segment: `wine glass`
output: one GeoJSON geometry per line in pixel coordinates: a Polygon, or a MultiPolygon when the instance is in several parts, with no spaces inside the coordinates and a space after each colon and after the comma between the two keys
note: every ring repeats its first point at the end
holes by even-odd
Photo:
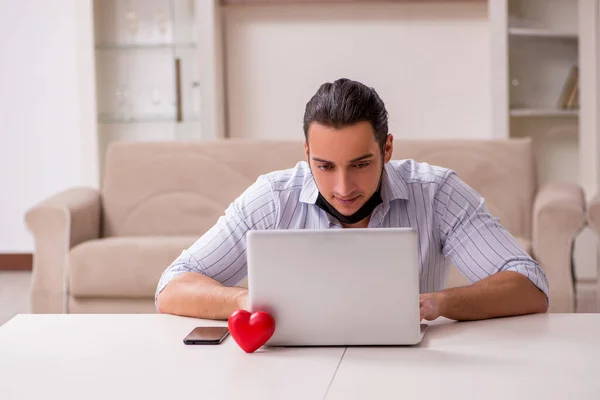
{"type": "Polygon", "coordinates": [[[164,39],[166,35],[167,31],[167,21],[168,23],[167,13],[163,10],[157,10],[154,14],[154,19],[155,33],[158,38],[164,39]]]}
{"type": "Polygon", "coordinates": [[[116,115],[116,119],[126,121],[130,120],[131,116],[130,109],[131,106],[129,92],[127,85],[123,84],[119,85],[115,93],[117,109],[116,115]]]}
{"type": "Polygon", "coordinates": [[[129,8],[125,13],[125,26],[126,30],[132,37],[136,35],[138,31],[139,27],[139,19],[136,12],[133,9],[129,8]]]}

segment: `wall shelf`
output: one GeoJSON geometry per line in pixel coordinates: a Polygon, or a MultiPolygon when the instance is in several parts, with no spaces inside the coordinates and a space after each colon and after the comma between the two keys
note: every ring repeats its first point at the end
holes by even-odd
{"type": "Polygon", "coordinates": [[[549,38],[565,39],[576,40],[578,39],[578,34],[573,32],[564,32],[552,30],[535,28],[515,27],[510,27],[508,30],[509,35],[514,36],[530,37],[549,38]]]}
{"type": "Polygon", "coordinates": [[[138,116],[129,118],[111,117],[98,117],[98,123],[103,124],[143,124],[166,123],[173,123],[177,122],[174,116],[173,117],[163,116],[138,116]]]}
{"type": "MultiPolygon", "coordinates": [[[[172,117],[155,117],[150,116],[146,117],[140,117],[128,119],[110,118],[99,118],[98,121],[99,124],[107,125],[120,124],[172,124],[177,123],[176,118],[172,117]]],[[[200,118],[188,117],[185,122],[201,122],[200,118]]],[[[184,123],[183,121],[179,123],[184,123]]]]}
{"type": "Polygon", "coordinates": [[[165,49],[196,49],[196,43],[154,43],[130,44],[100,43],[102,44],[96,44],[95,49],[98,50],[142,50],[165,49]]]}
{"type": "Polygon", "coordinates": [[[550,109],[540,109],[520,108],[510,109],[510,116],[515,117],[577,117],[579,114],[579,110],[574,109],[572,110],[550,109]]]}
{"type": "Polygon", "coordinates": [[[583,76],[574,74],[573,69],[581,64],[582,51],[586,50],[587,28],[578,21],[582,11],[591,12],[593,7],[587,5],[586,0],[497,0],[489,2],[492,31],[492,75],[494,79],[494,130],[494,136],[498,138],[531,138],[537,164],[537,178],[540,185],[553,181],[580,183],[580,164],[582,160],[580,145],[582,123],[587,116],[584,103],[575,89],[579,86],[585,86],[583,76]]]}

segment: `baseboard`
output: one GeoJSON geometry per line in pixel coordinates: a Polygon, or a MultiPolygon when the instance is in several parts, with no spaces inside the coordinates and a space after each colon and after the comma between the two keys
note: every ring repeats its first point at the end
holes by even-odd
{"type": "Polygon", "coordinates": [[[31,271],[33,262],[33,255],[30,253],[21,253],[19,254],[0,254],[0,271],[31,271]]]}

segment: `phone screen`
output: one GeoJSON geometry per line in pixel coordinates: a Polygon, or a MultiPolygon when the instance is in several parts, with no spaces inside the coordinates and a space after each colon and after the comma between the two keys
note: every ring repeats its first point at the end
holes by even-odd
{"type": "Polygon", "coordinates": [[[222,342],[228,335],[229,331],[227,327],[195,327],[184,339],[184,344],[218,344],[222,342]]]}

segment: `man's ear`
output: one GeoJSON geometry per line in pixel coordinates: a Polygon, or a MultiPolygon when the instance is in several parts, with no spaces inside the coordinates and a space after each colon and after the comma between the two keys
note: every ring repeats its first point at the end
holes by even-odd
{"type": "Polygon", "coordinates": [[[306,160],[310,165],[309,154],[309,149],[308,144],[306,139],[304,142],[304,146],[305,152],[306,160]]]}
{"type": "Polygon", "coordinates": [[[392,134],[388,134],[386,140],[386,142],[384,146],[384,164],[390,161],[393,151],[393,136],[392,134]]]}

